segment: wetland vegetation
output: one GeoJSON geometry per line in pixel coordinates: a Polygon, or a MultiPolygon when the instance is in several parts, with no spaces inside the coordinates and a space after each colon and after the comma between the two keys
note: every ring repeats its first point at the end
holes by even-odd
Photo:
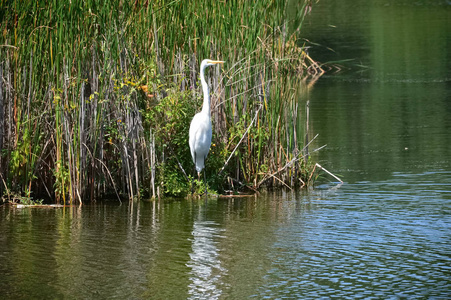
{"type": "MultiPolygon", "coordinates": [[[[202,104],[198,75],[200,61],[205,58],[226,60],[226,65],[207,74],[211,88],[213,139],[205,170],[209,189],[221,193],[280,186],[291,187],[309,185],[313,180],[313,164],[309,159],[308,147],[312,137],[308,130],[308,110],[297,97],[301,83],[310,77],[320,75],[323,71],[306,53],[298,39],[304,17],[312,8],[312,1],[201,1],[112,1],[10,1],[1,3],[0,22],[1,35],[0,50],[0,192],[4,200],[46,197],[59,202],[78,202],[113,195],[130,199],[163,195],[184,196],[190,193],[194,173],[188,145],[189,123],[202,104]]],[[[202,183],[196,181],[197,191],[203,191],[202,183]]]]}

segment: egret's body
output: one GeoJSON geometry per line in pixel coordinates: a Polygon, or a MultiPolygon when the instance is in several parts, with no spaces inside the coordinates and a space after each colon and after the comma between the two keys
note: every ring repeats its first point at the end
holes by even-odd
{"type": "Polygon", "coordinates": [[[205,166],[205,160],[209,152],[211,144],[212,132],[210,115],[202,112],[198,112],[194,117],[191,123],[189,135],[190,137],[189,141],[191,153],[196,170],[199,174],[205,166]]]}
{"type": "Polygon", "coordinates": [[[205,166],[205,160],[208,154],[211,145],[212,133],[210,106],[210,101],[209,88],[205,78],[205,70],[207,67],[215,64],[224,63],[223,61],[215,61],[207,59],[202,61],[200,69],[201,82],[204,96],[202,111],[196,114],[191,121],[189,133],[189,144],[192,158],[199,177],[200,173],[205,166]]]}

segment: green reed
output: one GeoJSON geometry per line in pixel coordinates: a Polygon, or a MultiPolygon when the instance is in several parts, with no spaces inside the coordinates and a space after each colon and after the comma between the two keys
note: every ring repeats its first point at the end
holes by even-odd
{"type": "Polygon", "coordinates": [[[280,181],[288,182],[286,177],[298,172],[293,168],[280,170],[295,157],[297,164],[303,140],[296,137],[304,135],[302,118],[296,116],[300,109],[292,98],[294,88],[286,90],[288,77],[303,78],[311,64],[297,44],[296,37],[310,1],[299,4],[289,1],[167,1],[17,1],[1,2],[0,27],[0,156],[1,193],[12,190],[31,195],[44,195],[62,201],[81,201],[110,195],[139,197],[143,191],[155,196],[158,192],[179,195],[186,193],[190,178],[192,165],[186,140],[190,118],[200,105],[197,73],[200,61],[208,57],[228,61],[223,69],[210,72],[215,139],[207,166],[211,184],[229,179],[246,183],[256,188],[265,183],[280,181]],[[288,18],[287,7],[296,12],[288,18]],[[234,156],[224,165],[235,147],[234,156]]]}
{"type": "MultiPolygon", "coordinates": [[[[208,4],[204,1],[197,1],[195,5],[186,6],[184,1],[175,1],[161,9],[166,12],[159,14],[157,33],[159,42],[157,50],[165,68],[161,73],[181,74],[178,84],[184,86],[196,85],[196,77],[191,75],[198,67],[199,62],[202,58],[209,57],[226,61],[223,72],[210,71],[211,83],[216,94],[212,97],[212,112],[217,144],[226,144],[225,153],[231,153],[235,148],[234,157],[229,159],[225,172],[234,180],[258,188],[263,184],[292,186],[298,184],[302,185],[308,181],[311,168],[303,150],[305,121],[300,116],[302,111],[297,98],[293,98],[294,91],[299,90],[300,83],[286,90],[287,85],[305,78],[308,70],[318,75],[322,71],[305,53],[296,41],[305,13],[311,5],[309,1],[299,3],[292,1],[259,1],[254,3],[245,1],[217,2],[208,4]]],[[[215,177],[216,169],[212,169],[209,175],[215,177]]]]}

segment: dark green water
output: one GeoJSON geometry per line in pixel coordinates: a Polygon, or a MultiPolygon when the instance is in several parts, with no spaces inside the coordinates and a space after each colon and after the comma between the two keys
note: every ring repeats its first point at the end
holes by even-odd
{"type": "Polygon", "coordinates": [[[354,60],[342,64],[348,67],[340,74],[323,76],[308,92],[313,132],[319,134],[314,146],[328,145],[316,157],[323,166],[343,178],[345,184],[337,186],[325,175],[314,190],[295,193],[280,193],[245,199],[211,199],[207,201],[167,201],[129,205],[112,203],[62,209],[14,209],[4,206],[0,207],[0,299],[7,299],[187,299],[241,299],[245,298],[292,299],[451,299],[451,121],[450,4],[445,1],[374,1],[371,5],[364,1],[320,1],[306,21],[304,34],[308,39],[322,45],[309,49],[309,54],[321,61],[354,60]]]}

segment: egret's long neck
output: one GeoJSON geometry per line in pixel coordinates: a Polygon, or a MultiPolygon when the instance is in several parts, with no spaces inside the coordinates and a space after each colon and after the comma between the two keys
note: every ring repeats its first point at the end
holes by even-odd
{"type": "Polygon", "coordinates": [[[207,83],[205,79],[205,68],[202,68],[201,71],[200,75],[201,77],[201,81],[204,97],[202,112],[202,113],[206,113],[209,117],[210,115],[210,99],[209,88],[207,83]]]}

